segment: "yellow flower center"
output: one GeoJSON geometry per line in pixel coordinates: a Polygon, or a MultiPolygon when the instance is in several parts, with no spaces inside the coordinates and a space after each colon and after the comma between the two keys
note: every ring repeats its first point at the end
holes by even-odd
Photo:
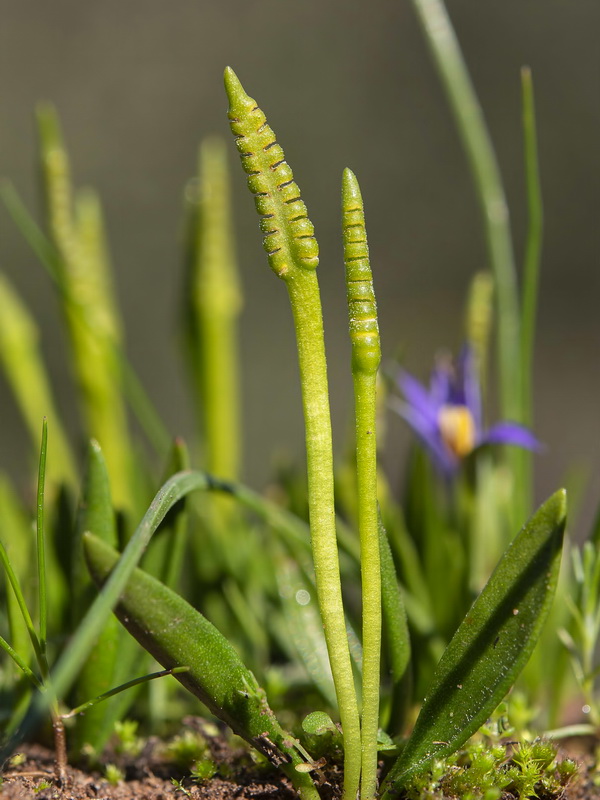
{"type": "Polygon", "coordinates": [[[473,449],[475,445],[475,425],[473,417],[469,409],[463,405],[443,405],[439,411],[438,422],[443,442],[457,458],[462,458],[468,455],[473,449]]]}

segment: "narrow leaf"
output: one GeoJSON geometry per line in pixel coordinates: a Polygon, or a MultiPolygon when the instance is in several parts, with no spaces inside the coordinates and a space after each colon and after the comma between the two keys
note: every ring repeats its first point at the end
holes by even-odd
{"type": "Polygon", "coordinates": [[[382,608],[383,624],[383,643],[388,662],[388,666],[392,682],[391,705],[389,731],[394,735],[401,732],[404,725],[406,713],[410,700],[412,677],[410,666],[411,646],[406,614],[401,590],[398,582],[392,554],[385,529],[380,518],[379,523],[379,544],[381,567],[382,608]]]}
{"type": "Polygon", "coordinates": [[[524,527],[507,550],[481,594],[468,613],[442,656],[413,732],[387,780],[387,791],[383,798],[391,798],[392,787],[402,787],[410,775],[425,768],[433,759],[449,755],[464,743],[481,725],[502,699],[527,661],[538,637],[552,600],[557,581],[566,515],[566,493],[561,489],[546,501],[524,527]]]}
{"type": "Polygon", "coordinates": [[[39,608],[39,638],[41,651],[45,659],[47,632],[47,603],[46,580],[45,533],[44,519],[45,504],[44,500],[45,492],[46,461],[48,432],[47,427],[47,419],[43,418],[38,474],[36,527],[37,533],[37,553],[39,608]]]}
{"type": "MultiPolygon", "coordinates": [[[[93,439],[88,447],[88,461],[76,526],[76,539],[73,544],[74,556],[72,583],[75,603],[74,620],[78,622],[92,602],[95,592],[84,559],[81,538],[83,532],[90,531],[111,546],[117,546],[117,535],[115,515],[113,511],[108,474],[105,461],[99,444],[93,439]]],[[[73,700],[78,706],[92,698],[107,693],[114,684],[118,673],[118,667],[123,665],[125,653],[131,642],[114,617],[110,617],[106,622],[77,679],[73,700]]],[[[115,701],[93,708],[78,720],[69,742],[75,751],[80,751],[84,745],[91,745],[96,752],[100,752],[114,729],[114,723],[120,712],[120,707],[115,701]]]]}
{"type": "Polygon", "coordinates": [[[282,555],[277,564],[276,576],[286,630],[286,644],[302,662],[311,679],[329,705],[334,708],[336,704],[336,698],[327,651],[327,647],[316,600],[316,591],[313,583],[309,582],[294,561],[282,555]]]}
{"type": "MultiPolygon", "coordinates": [[[[313,788],[310,779],[295,770],[293,766],[304,762],[286,733],[278,724],[253,674],[244,666],[232,645],[212,624],[182,598],[150,575],[136,568],[119,599],[115,612],[125,627],[167,670],[188,665],[188,671],[176,673],[176,678],[217,716],[285,772],[300,787],[313,788]]],[[[119,553],[89,533],[84,535],[84,550],[89,567],[96,582],[102,585],[119,559],[119,553]]]]}

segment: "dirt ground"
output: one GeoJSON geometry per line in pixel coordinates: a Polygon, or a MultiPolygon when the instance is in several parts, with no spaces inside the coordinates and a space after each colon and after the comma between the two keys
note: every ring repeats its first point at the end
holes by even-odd
{"type": "MultiPolygon", "coordinates": [[[[97,770],[86,771],[72,767],[68,767],[68,781],[62,786],[55,780],[53,752],[37,744],[24,745],[19,751],[22,755],[18,764],[7,768],[0,786],[0,800],[138,800],[183,800],[187,797],[191,800],[297,800],[297,795],[286,778],[278,772],[256,767],[242,751],[231,750],[223,737],[209,740],[211,757],[226,777],[217,776],[200,785],[189,777],[189,773],[178,770],[160,755],[160,741],[151,739],[137,758],[110,759],[117,762],[125,778],[113,785],[97,770]]],[[[560,799],[540,795],[539,800],[600,800],[600,787],[594,786],[592,778],[592,759],[583,748],[568,747],[564,753],[577,759],[581,765],[580,774],[566,789],[560,799]]],[[[320,790],[325,800],[338,800],[339,792],[327,781],[320,790]]],[[[504,800],[514,800],[513,795],[506,795],[504,800]]]]}

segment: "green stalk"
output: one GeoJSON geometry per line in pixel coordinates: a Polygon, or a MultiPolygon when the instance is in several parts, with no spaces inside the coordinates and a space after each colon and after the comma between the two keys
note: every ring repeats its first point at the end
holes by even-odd
{"type": "Polygon", "coordinates": [[[530,68],[523,68],[521,74],[522,90],[524,153],[527,196],[528,220],[528,228],[524,261],[522,311],[521,351],[522,361],[523,420],[527,425],[532,423],[532,393],[531,384],[537,303],[543,232],[543,206],[539,171],[533,84],[530,68]]]}
{"type": "Polygon", "coordinates": [[[46,569],[44,531],[44,502],[47,444],[47,419],[43,419],[38,475],[36,524],[37,546],[38,585],[39,605],[39,637],[40,647],[45,662],[46,658],[47,624],[47,603],[46,580],[46,569]]]}
{"type": "Polygon", "coordinates": [[[36,632],[18,579],[13,569],[3,544],[0,540],[0,561],[3,566],[8,580],[11,586],[21,613],[35,653],[35,656],[41,671],[43,670],[44,658],[37,633],[36,632]]]}
{"type": "Polygon", "coordinates": [[[382,610],[377,494],[376,383],[381,354],[376,305],[366,235],[362,197],[357,179],[347,168],[343,173],[342,200],[344,246],[350,336],[352,345],[352,367],[355,402],[358,520],[361,553],[363,654],[361,739],[362,751],[361,800],[373,800],[377,788],[377,735],[379,724],[379,701],[382,610]]]}
{"type": "Polygon", "coordinates": [[[99,703],[135,686],[169,675],[175,675],[189,670],[188,666],[182,666],[155,672],[151,674],[139,677],[131,680],[77,706],[69,712],[62,715],[62,720],[74,717],[86,712],[99,703]]]}
{"type": "Polygon", "coordinates": [[[300,375],[305,426],[308,480],[308,498],[312,548],[318,599],[336,691],[344,740],[344,800],[354,800],[359,780],[362,750],[358,709],[347,637],[342,598],[335,523],[332,446],[328,388],[320,298],[316,274],[311,272],[301,276],[301,280],[289,280],[287,284],[297,337],[300,375]]]}
{"type": "MultiPolygon", "coordinates": [[[[30,520],[24,509],[21,499],[12,487],[6,477],[0,475],[0,507],[2,511],[2,525],[1,530],[2,542],[7,551],[11,556],[11,564],[15,575],[15,579],[22,582],[30,576],[29,566],[31,561],[30,520]]],[[[5,590],[6,613],[11,646],[25,661],[29,663],[30,651],[30,642],[28,632],[18,605],[15,594],[7,586],[5,590]]]]}
{"type": "MultiPolygon", "coordinates": [[[[537,306],[543,235],[543,205],[539,170],[533,83],[530,68],[523,68],[521,74],[524,153],[528,216],[528,228],[523,267],[522,323],[521,337],[522,403],[522,423],[532,426],[533,421],[533,390],[532,383],[537,306]]],[[[532,454],[525,450],[520,450],[520,458],[523,463],[523,486],[522,490],[527,506],[531,506],[532,486],[532,454]]]]}
{"type": "Polygon", "coordinates": [[[237,322],[242,306],[242,299],[234,253],[225,144],[219,139],[213,138],[202,142],[199,158],[199,194],[195,216],[192,273],[190,277],[189,298],[191,309],[191,347],[195,362],[193,371],[198,383],[198,407],[200,412],[205,451],[205,466],[208,472],[226,479],[238,479],[241,457],[241,442],[239,396],[239,362],[237,348],[237,322]]]}
{"type": "Polygon", "coordinates": [[[507,202],[491,139],[452,25],[442,0],[412,0],[445,89],[471,169],[484,221],[489,262],[494,274],[498,306],[498,350],[500,374],[501,409],[504,417],[521,422],[521,380],[519,338],[519,313],[516,275],[507,202]]]}
{"type": "Polygon", "coordinates": [[[318,264],[318,246],[314,237],[314,230],[285,156],[263,114],[254,100],[247,95],[233,71],[228,67],[225,72],[225,84],[230,105],[228,114],[230,123],[261,221],[261,228],[271,268],[286,282],[296,331],[306,438],[311,537],[318,598],[338,701],[344,740],[344,800],[355,800],[360,780],[361,745],[359,716],[343,608],[335,522],[331,425],[320,293],[315,270],[318,264]]]}
{"type": "Polygon", "coordinates": [[[50,385],[38,344],[39,334],[35,321],[6,277],[0,274],[0,361],[32,441],[38,442],[40,421],[45,415],[50,421],[52,432],[51,452],[48,468],[48,477],[50,485],[66,483],[70,486],[75,485],[75,470],[67,439],[59,420],[50,385]]]}
{"type": "Polygon", "coordinates": [[[120,362],[117,354],[122,346],[122,334],[113,293],[109,261],[99,200],[92,191],[83,192],[73,198],[68,155],[63,143],[58,117],[51,106],[42,106],[37,110],[43,177],[48,213],[48,225],[53,243],[59,255],[58,272],[62,303],[72,349],[73,361],[89,435],[98,440],[106,457],[116,508],[130,511],[134,506],[134,473],[132,465],[126,414],[121,389],[120,362]]]}
{"type": "Polygon", "coordinates": [[[473,352],[482,398],[485,402],[488,379],[489,345],[492,333],[494,318],[493,309],[494,283],[490,271],[480,271],[473,276],[469,289],[467,304],[465,326],[466,338],[473,352]]]}
{"type": "MultiPolygon", "coordinates": [[[[521,423],[525,422],[522,382],[523,371],[520,332],[521,324],[517,281],[508,207],[499,169],[490,136],[452,25],[442,0],[413,0],[413,4],[446,92],[470,167],[482,214],[489,262],[494,278],[498,312],[498,327],[497,346],[499,373],[500,407],[503,418],[521,423]]],[[[530,512],[530,474],[531,456],[522,448],[507,448],[505,456],[513,478],[513,488],[509,513],[509,529],[521,527],[530,512]]]]}
{"type": "Polygon", "coordinates": [[[0,637],[0,646],[14,662],[28,679],[30,680],[34,687],[39,690],[43,690],[43,687],[37,677],[32,671],[21,657],[9,644],[1,635],[0,637]]]}

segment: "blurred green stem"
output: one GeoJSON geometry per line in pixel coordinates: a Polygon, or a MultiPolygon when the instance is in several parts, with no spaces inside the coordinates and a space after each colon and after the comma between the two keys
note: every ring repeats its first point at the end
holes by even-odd
{"type": "Polygon", "coordinates": [[[47,447],[48,430],[46,417],[43,420],[38,475],[36,524],[37,542],[38,587],[39,603],[39,636],[40,648],[45,660],[46,656],[47,626],[46,566],[44,533],[44,503],[47,447]]]}
{"type": "Polygon", "coordinates": [[[530,425],[532,421],[532,390],[531,386],[539,278],[543,232],[543,208],[539,170],[533,83],[530,68],[523,68],[521,73],[524,152],[528,216],[528,227],[523,270],[522,325],[521,338],[523,413],[523,423],[530,425]]]}
{"type": "Polygon", "coordinates": [[[234,253],[225,144],[219,139],[207,139],[201,144],[199,160],[199,195],[197,203],[192,273],[190,291],[191,297],[193,334],[192,349],[196,358],[193,371],[199,382],[198,406],[200,410],[205,450],[205,465],[208,472],[226,479],[238,479],[241,456],[239,369],[237,346],[237,320],[241,311],[242,301],[234,253]]]}
{"type": "Polygon", "coordinates": [[[121,326],[114,298],[101,209],[96,195],[89,191],[73,196],[68,155],[63,143],[58,116],[52,106],[40,106],[37,112],[42,168],[50,234],[59,256],[58,267],[61,300],[69,334],[75,374],[79,385],[81,402],[90,435],[98,440],[106,456],[115,503],[118,509],[129,510],[135,507],[135,474],[133,470],[126,415],[121,389],[120,363],[116,353],[122,346],[121,326]]]}
{"type": "MultiPolygon", "coordinates": [[[[482,212],[489,263],[493,272],[498,306],[498,334],[497,339],[499,374],[500,405],[503,418],[518,422],[524,422],[522,379],[522,356],[520,336],[521,324],[517,281],[508,208],[500,173],[490,136],[454,30],[442,0],[412,0],[413,4],[444,86],[469,163],[482,212]]],[[[523,524],[530,509],[530,471],[531,459],[522,448],[508,448],[505,455],[513,477],[509,526],[511,530],[523,524]]]]}
{"type": "Polygon", "coordinates": [[[71,452],[55,406],[50,385],[38,344],[39,334],[35,320],[5,276],[0,274],[0,361],[32,440],[38,448],[40,421],[45,417],[50,421],[52,436],[47,474],[49,485],[53,486],[63,483],[75,486],[75,472],[71,452]]]}
{"type": "Polygon", "coordinates": [[[447,94],[470,165],[483,216],[489,260],[494,274],[499,310],[498,320],[499,330],[498,339],[502,412],[504,417],[520,421],[521,405],[519,343],[519,314],[516,276],[507,204],[499,170],[490,137],[454,31],[443,2],[439,0],[412,0],[447,94]]]}

